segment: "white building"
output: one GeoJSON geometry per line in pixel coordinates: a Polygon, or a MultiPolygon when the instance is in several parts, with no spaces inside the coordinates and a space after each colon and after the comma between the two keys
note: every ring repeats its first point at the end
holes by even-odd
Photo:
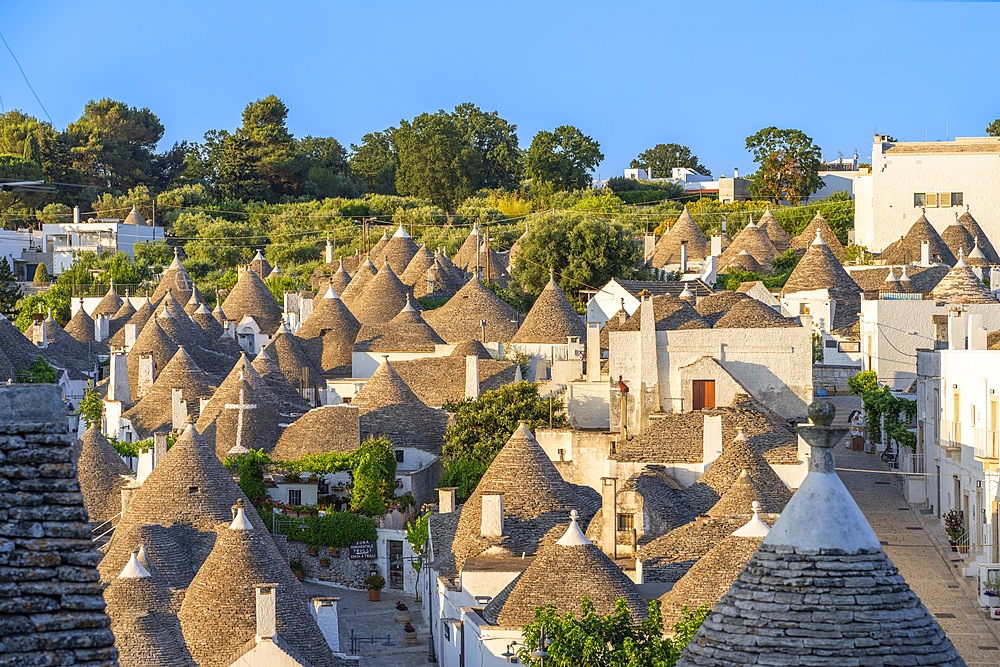
{"type": "Polygon", "coordinates": [[[1000,238],[1000,137],[959,137],[952,141],[934,142],[892,142],[886,135],[874,135],[871,173],[858,176],[854,181],[856,206],[855,242],[874,252],[879,252],[905,234],[923,209],[927,218],[939,232],[969,207],[988,237],[1000,238]]]}
{"type": "Polygon", "coordinates": [[[43,235],[39,232],[27,229],[20,229],[16,230],[0,230],[0,257],[5,257],[18,280],[23,282],[32,280],[37,265],[45,262],[46,255],[43,251],[43,235]]]}
{"type": "Polygon", "coordinates": [[[74,218],[72,222],[43,224],[43,250],[51,255],[50,274],[58,275],[71,266],[75,254],[81,252],[124,252],[134,257],[134,247],[137,243],[163,241],[165,231],[148,223],[134,207],[125,219],[90,219],[81,222],[79,208],[74,208],[74,218]]]}

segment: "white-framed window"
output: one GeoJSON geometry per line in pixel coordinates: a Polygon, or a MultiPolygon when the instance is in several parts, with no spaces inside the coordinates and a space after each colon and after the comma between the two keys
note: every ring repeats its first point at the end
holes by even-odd
{"type": "Polygon", "coordinates": [[[301,505],[301,489],[288,489],[288,504],[293,505],[301,505]]]}

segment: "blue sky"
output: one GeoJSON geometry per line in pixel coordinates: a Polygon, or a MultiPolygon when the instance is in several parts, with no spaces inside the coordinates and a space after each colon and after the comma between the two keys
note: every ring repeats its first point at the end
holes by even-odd
{"type": "MultiPolygon", "coordinates": [[[[661,141],[688,144],[714,173],[755,167],[744,149],[744,137],[767,125],[802,128],[830,157],[857,149],[866,161],[874,129],[905,141],[976,135],[1000,113],[1000,92],[995,73],[995,35],[1000,3],[813,2],[785,3],[543,2],[318,2],[89,0],[85,2],[0,0],[0,28],[59,129],[79,116],[86,101],[107,96],[154,110],[166,127],[165,142],[200,139],[207,129],[237,127],[245,103],[274,92],[290,107],[289,126],[295,135],[334,136],[346,145],[405,118],[471,101],[516,123],[525,148],[536,131],[573,124],[600,141],[606,159],[598,170],[603,178],[618,174],[637,153],[661,141]]],[[[14,107],[45,117],[9,55],[0,45],[0,92],[5,110],[14,107]]]]}

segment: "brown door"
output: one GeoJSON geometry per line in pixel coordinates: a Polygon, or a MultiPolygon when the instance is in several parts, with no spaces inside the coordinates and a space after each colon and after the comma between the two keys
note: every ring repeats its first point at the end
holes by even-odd
{"type": "Polygon", "coordinates": [[[693,404],[692,409],[697,410],[716,407],[715,398],[715,380],[693,380],[693,396],[692,400],[693,404]]]}

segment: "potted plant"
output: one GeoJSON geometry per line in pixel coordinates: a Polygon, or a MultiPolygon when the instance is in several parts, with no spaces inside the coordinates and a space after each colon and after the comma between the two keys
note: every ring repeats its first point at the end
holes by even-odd
{"type": "Polygon", "coordinates": [[[318,549],[316,545],[309,543],[306,549],[307,554],[314,556],[318,555],[318,549]]]}
{"type": "Polygon", "coordinates": [[[945,529],[949,539],[953,551],[959,551],[964,548],[967,549],[967,545],[962,544],[965,536],[964,519],[963,512],[957,508],[953,508],[945,514],[944,519],[945,529]]]}
{"type": "Polygon", "coordinates": [[[301,560],[294,559],[289,562],[290,568],[297,579],[302,580],[304,573],[304,568],[301,560]]]}
{"type": "Polygon", "coordinates": [[[404,624],[403,631],[403,646],[414,646],[417,644],[416,629],[409,621],[404,624]]]}
{"type": "Polygon", "coordinates": [[[407,605],[401,601],[397,601],[395,607],[396,611],[394,615],[394,621],[401,623],[409,623],[412,618],[407,605]]]}
{"type": "Polygon", "coordinates": [[[321,566],[325,567],[329,567],[331,563],[330,559],[326,557],[321,557],[319,560],[321,566]]]}
{"type": "Polygon", "coordinates": [[[340,548],[334,547],[329,547],[328,550],[330,556],[334,558],[339,557],[340,553],[340,548]]]}
{"type": "Polygon", "coordinates": [[[376,602],[380,601],[381,591],[386,586],[386,581],[384,577],[377,573],[375,573],[368,576],[364,581],[364,585],[368,592],[369,601],[376,602]]]}
{"type": "Polygon", "coordinates": [[[1000,606],[1000,575],[993,575],[982,582],[983,594],[989,598],[989,603],[991,607],[1000,606]]]}

